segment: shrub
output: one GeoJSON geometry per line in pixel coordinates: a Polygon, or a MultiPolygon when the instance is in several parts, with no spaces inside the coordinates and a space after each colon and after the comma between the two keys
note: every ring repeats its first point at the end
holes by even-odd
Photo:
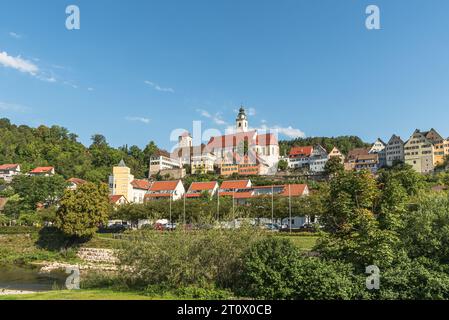
{"type": "Polygon", "coordinates": [[[317,258],[303,257],[295,246],[286,239],[269,238],[255,244],[250,248],[243,261],[242,278],[240,292],[248,294],[253,297],[267,299],[305,299],[309,300],[322,299],[351,299],[359,294],[356,278],[352,276],[352,266],[345,264],[331,261],[321,260],[317,258]]]}
{"type": "Polygon", "coordinates": [[[178,289],[174,292],[177,297],[185,299],[208,300],[224,300],[232,298],[234,294],[228,290],[215,289],[215,288],[210,289],[200,288],[193,286],[183,287],[178,289]]]}
{"type": "Polygon", "coordinates": [[[123,243],[123,247],[119,253],[122,269],[122,273],[128,281],[143,287],[150,285],[159,285],[170,289],[182,287],[196,286],[206,288],[229,288],[234,284],[241,270],[241,259],[243,254],[253,243],[259,239],[259,231],[250,229],[242,229],[240,230],[210,230],[198,232],[186,232],[180,231],[168,232],[142,231],[136,232],[131,240],[123,243]],[[130,268],[134,272],[129,272],[130,268]]]}
{"type": "Polygon", "coordinates": [[[40,230],[39,229],[35,227],[23,226],[3,226],[5,227],[0,227],[0,234],[33,234],[38,232],[40,230]]]}
{"type": "Polygon", "coordinates": [[[241,285],[244,290],[240,293],[260,298],[281,299],[291,296],[295,290],[292,288],[294,264],[297,263],[300,254],[298,249],[294,246],[290,240],[271,237],[257,243],[250,248],[243,258],[243,269],[241,281],[241,285]]]}

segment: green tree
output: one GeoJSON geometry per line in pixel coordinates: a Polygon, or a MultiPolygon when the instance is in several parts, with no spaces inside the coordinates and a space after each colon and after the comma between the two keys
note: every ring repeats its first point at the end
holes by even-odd
{"type": "Polygon", "coordinates": [[[383,184],[383,189],[379,201],[378,218],[381,228],[391,230],[397,231],[403,227],[404,220],[404,216],[407,212],[407,208],[409,200],[409,197],[406,190],[398,180],[394,179],[390,179],[383,184]]]}
{"type": "Polygon", "coordinates": [[[303,257],[295,246],[288,240],[269,238],[253,244],[243,258],[242,277],[240,293],[257,298],[268,299],[322,300],[337,299],[353,299],[360,296],[361,287],[352,275],[353,269],[350,264],[313,258],[303,257]]]}
{"type": "Polygon", "coordinates": [[[288,162],[285,160],[280,160],[278,164],[278,169],[281,171],[286,171],[288,168],[288,162]]]}
{"type": "Polygon", "coordinates": [[[60,205],[56,214],[55,222],[55,226],[65,234],[71,237],[80,238],[89,238],[93,236],[98,229],[98,227],[107,223],[109,213],[111,209],[108,196],[109,192],[107,185],[103,184],[98,185],[91,183],[87,183],[80,186],[75,190],[67,190],[60,202],[60,205]]]}
{"type": "Polygon", "coordinates": [[[34,210],[39,202],[40,203],[49,206],[56,204],[62,196],[68,185],[67,181],[61,175],[55,175],[53,176],[17,176],[12,180],[11,186],[16,194],[18,194],[23,205],[30,210],[34,210]]]}
{"type": "Polygon", "coordinates": [[[370,173],[363,171],[359,172],[343,172],[339,174],[330,181],[329,191],[325,200],[326,207],[320,220],[328,232],[351,232],[359,220],[358,213],[365,213],[370,212],[369,215],[374,216],[373,210],[379,194],[376,181],[370,173]]]}
{"type": "Polygon", "coordinates": [[[325,174],[329,177],[331,177],[344,171],[344,166],[342,163],[340,158],[336,157],[331,157],[326,163],[324,170],[325,170],[325,174]]]}

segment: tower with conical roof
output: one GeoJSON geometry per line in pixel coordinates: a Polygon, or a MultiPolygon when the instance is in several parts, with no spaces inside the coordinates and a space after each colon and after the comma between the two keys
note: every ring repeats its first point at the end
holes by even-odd
{"type": "Polygon", "coordinates": [[[121,195],[125,197],[128,201],[132,201],[133,192],[133,188],[131,184],[134,178],[129,167],[127,167],[123,159],[122,159],[116,167],[114,165],[112,174],[109,178],[109,186],[111,195],[121,195]]]}
{"type": "Polygon", "coordinates": [[[236,119],[236,131],[239,132],[247,132],[248,130],[248,121],[247,116],[245,110],[243,106],[240,107],[239,113],[236,119]]]}

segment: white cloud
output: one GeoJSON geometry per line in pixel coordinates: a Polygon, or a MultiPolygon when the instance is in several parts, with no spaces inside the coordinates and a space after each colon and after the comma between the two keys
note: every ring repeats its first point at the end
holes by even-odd
{"type": "Polygon", "coordinates": [[[6,112],[14,112],[21,113],[26,112],[30,110],[28,107],[17,104],[15,104],[3,102],[0,101],[0,110],[6,112]]]}
{"type": "Polygon", "coordinates": [[[72,83],[68,81],[65,81],[62,83],[73,88],[74,89],[78,89],[78,85],[72,83]]]}
{"type": "Polygon", "coordinates": [[[129,117],[129,116],[124,118],[128,121],[134,121],[141,122],[147,124],[151,123],[150,122],[150,119],[143,117],[129,117]]]}
{"type": "Polygon", "coordinates": [[[299,129],[288,126],[290,127],[274,127],[274,131],[275,130],[281,134],[282,134],[290,138],[305,138],[306,136],[304,132],[299,129]]]}
{"type": "Polygon", "coordinates": [[[295,128],[291,127],[293,126],[284,127],[276,125],[277,126],[267,126],[266,124],[262,124],[260,128],[255,128],[256,130],[266,132],[276,132],[277,134],[281,134],[290,138],[302,138],[306,137],[305,133],[299,129],[295,128]]]}
{"type": "MultiPolygon", "coordinates": [[[[280,134],[285,136],[289,138],[302,138],[306,136],[302,130],[295,128],[291,126],[284,127],[279,125],[269,126],[267,120],[263,119],[259,127],[248,128],[251,130],[256,130],[260,133],[273,133],[278,135],[280,134]]],[[[206,110],[202,109],[195,109],[199,114],[204,117],[212,120],[215,124],[225,126],[225,134],[231,134],[236,132],[235,126],[230,124],[222,119],[221,113],[212,114],[212,113],[206,110]]],[[[248,115],[253,116],[256,114],[256,110],[253,107],[248,109],[248,115]]]]}
{"type": "Polygon", "coordinates": [[[87,90],[90,91],[94,91],[94,88],[90,87],[88,87],[87,90]]]}
{"type": "Polygon", "coordinates": [[[15,32],[9,32],[9,35],[14,38],[17,39],[21,39],[22,37],[23,36],[15,32]]]}
{"type": "Polygon", "coordinates": [[[255,116],[256,114],[256,109],[254,108],[249,108],[248,111],[248,115],[251,116],[255,116]]]}
{"type": "Polygon", "coordinates": [[[40,80],[48,82],[53,83],[57,82],[56,78],[52,76],[38,75],[36,75],[36,78],[40,80]]]}
{"type": "Polygon", "coordinates": [[[195,110],[203,117],[211,119],[215,124],[220,125],[227,125],[228,123],[222,119],[221,113],[219,113],[219,112],[214,115],[207,111],[208,110],[200,109],[195,110]]]}
{"type": "Polygon", "coordinates": [[[157,91],[164,92],[175,93],[174,89],[172,88],[167,87],[167,88],[162,87],[155,83],[147,80],[145,80],[144,83],[151,87],[155,90],[157,91]]]}
{"type": "MultiPolygon", "coordinates": [[[[292,139],[295,138],[302,138],[306,137],[305,133],[299,129],[295,128],[291,127],[293,126],[284,127],[276,125],[274,126],[269,126],[265,124],[263,124],[259,127],[255,128],[253,127],[249,128],[250,132],[252,130],[257,130],[259,134],[268,133],[273,133],[277,135],[279,135],[280,134],[292,139]]],[[[235,126],[230,125],[226,127],[225,132],[227,134],[232,134],[236,132],[236,130],[235,126]]]]}
{"type": "Polygon", "coordinates": [[[31,62],[27,60],[23,59],[19,56],[15,57],[8,55],[7,52],[3,51],[4,52],[0,52],[0,62],[3,66],[15,69],[21,72],[30,74],[34,76],[36,76],[37,75],[39,71],[39,67],[31,62]]]}
{"type": "Polygon", "coordinates": [[[197,109],[197,112],[201,114],[203,117],[210,118],[212,117],[210,113],[208,111],[201,109],[197,109]]]}

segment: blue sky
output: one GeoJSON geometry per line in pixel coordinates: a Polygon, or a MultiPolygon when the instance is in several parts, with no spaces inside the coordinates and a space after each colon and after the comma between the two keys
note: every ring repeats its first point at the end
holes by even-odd
{"type": "Polygon", "coordinates": [[[143,146],[151,139],[164,148],[171,148],[170,133],[175,128],[192,129],[192,120],[203,120],[203,129],[214,128],[223,130],[234,123],[236,109],[242,104],[251,110],[250,125],[256,128],[278,128],[283,139],[300,135],[319,136],[358,135],[367,141],[373,141],[379,136],[387,140],[393,132],[407,138],[415,128],[428,129],[433,126],[447,138],[449,112],[449,2],[445,0],[397,0],[393,1],[317,0],[222,0],[106,1],[0,0],[0,117],[8,117],[15,123],[35,126],[59,124],[78,134],[82,143],[89,144],[91,134],[103,133],[113,147],[125,144],[143,146]],[[368,31],[365,27],[365,8],[370,4],[379,5],[381,12],[381,30],[368,31]],[[71,4],[78,5],[81,11],[81,30],[69,31],[65,28],[65,7],[71,4]]]}

